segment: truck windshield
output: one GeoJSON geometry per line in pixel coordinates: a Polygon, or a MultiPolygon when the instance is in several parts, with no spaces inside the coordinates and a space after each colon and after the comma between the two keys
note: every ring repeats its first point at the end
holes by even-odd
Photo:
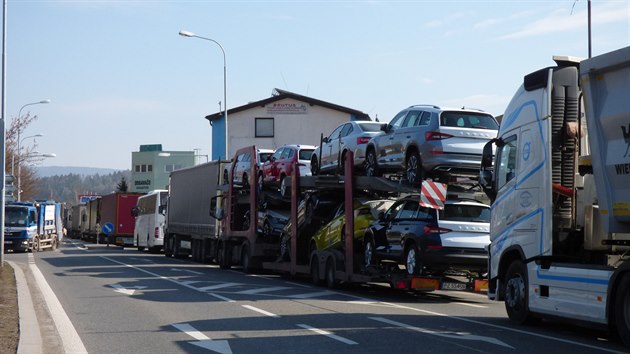
{"type": "Polygon", "coordinates": [[[25,208],[14,208],[10,207],[5,209],[5,226],[18,227],[27,226],[28,213],[25,208]]]}

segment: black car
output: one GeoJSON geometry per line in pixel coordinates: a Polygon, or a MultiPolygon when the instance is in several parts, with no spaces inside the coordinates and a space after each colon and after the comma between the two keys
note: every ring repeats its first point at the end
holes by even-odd
{"type": "MultiPolygon", "coordinates": [[[[363,253],[364,264],[368,267],[377,265],[383,261],[393,261],[405,266],[408,274],[429,274],[442,275],[446,270],[461,271],[471,271],[481,274],[487,270],[487,253],[483,247],[476,245],[488,238],[486,229],[473,233],[465,233],[460,230],[453,231],[449,228],[440,227],[440,221],[444,216],[440,217],[438,210],[419,205],[420,196],[409,196],[397,201],[366,230],[363,253]],[[447,236],[451,234],[458,236],[453,240],[447,236]]],[[[461,209],[462,202],[446,200],[449,210],[454,210],[451,205],[456,206],[461,209]]],[[[479,203],[469,203],[476,208],[484,205],[479,203]]]]}

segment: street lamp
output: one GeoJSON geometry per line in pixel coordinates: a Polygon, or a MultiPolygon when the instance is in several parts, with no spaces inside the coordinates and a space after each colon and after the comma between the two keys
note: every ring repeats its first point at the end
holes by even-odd
{"type": "Polygon", "coordinates": [[[225,133],[225,160],[229,159],[228,150],[228,143],[229,139],[228,132],[228,118],[226,96],[226,57],[224,49],[220,43],[212,39],[200,36],[188,31],[180,30],[179,35],[186,37],[193,37],[209,41],[214,43],[219,46],[222,52],[224,65],[223,66],[223,84],[224,98],[223,102],[224,108],[225,133]]]}
{"type": "MultiPolygon", "coordinates": [[[[21,113],[24,108],[28,106],[39,104],[47,104],[51,102],[50,98],[36,102],[28,103],[22,106],[19,111],[17,119],[21,119],[21,113]]],[[[21,133],[21,128],[18,124],[17,131],[17,139],[18,145],[17,149],[18,153],[18,157],[21,153],[21,141],[20,137],[21,133]]],[[[18,161],[18,201],[20,201],[20,172],[21,168],[20,167],[21,165],[18,161]]]]}
{"type": "MultiPolygon", "coordinates": [[[[36,152],[22,156],[24,158],[31,158],[36,157],[47,158],[56,157],[56,153],[43,153],[36,152]]],[[[17,195],[17,201],[20,202],[21,200],[21,165],[22,165],[21,160],[18,164],[18,174],[17,178],[18,182],[17,195]]]]}
{"type": "MultiPolygon", "coordinates": [[[[14,170],[14,166],[16,153],[15,152],[12,154],[12,158],[11,175],[13,175],[15,178],[14,170]]],[[[43,137],[45,135],[43,134],[39,133],[34,135],[25,137],[20,140],[22,141],[31,138],[43,137]]],[[[20,161],[19,150],[18,153],[18,164],[20,161]]],[[[20,145],[20,142],[18,142],[18,145],[20,145]]]]}

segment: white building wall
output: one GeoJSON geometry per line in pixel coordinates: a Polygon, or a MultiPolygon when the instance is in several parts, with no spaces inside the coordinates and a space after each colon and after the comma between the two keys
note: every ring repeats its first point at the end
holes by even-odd
{"type": "Polygon", "coordinates": [[[228,132],[229,136],[229,154],[234,154],[237,149],[247,146],[255,145],[259,148],[275,149],[285,144],[319,145],[321,133],[327,135],[340,124],[348,121],[352,118],[350,114],[316,105],[312,105],[298,100],[288,98],[271,103],[264,107],[259,107],[231,114],[228,118],[229,122],[228,132]],[[274,138],[255,138],[255,118],[274,118],[274,138]]]}

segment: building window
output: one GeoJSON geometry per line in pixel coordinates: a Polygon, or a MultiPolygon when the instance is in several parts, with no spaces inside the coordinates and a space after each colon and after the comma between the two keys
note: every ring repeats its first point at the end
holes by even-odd
{"type": "Polygon", "coordinates": [[[172,172],[176,170],[178,170],[182,168],[182,165],[180,164],[168,164],[166,165],[165,166],[165,172],[172,172]]]}
{"type": "Polygon", "coordinates": [[[255,137],[274,137],[274,118],[255,118],[255,137]]]}
{"type": "Polygon", "coordinates": [[[152,172],[152,165],[148,165],[147,167],[147,171],[150,172],[152,172]]]}
{"type": "Polygon", "coordinates": [[[135,165],[135,172],[138,173],[140,172],[141,166],[139,165],[135,165]]]}

